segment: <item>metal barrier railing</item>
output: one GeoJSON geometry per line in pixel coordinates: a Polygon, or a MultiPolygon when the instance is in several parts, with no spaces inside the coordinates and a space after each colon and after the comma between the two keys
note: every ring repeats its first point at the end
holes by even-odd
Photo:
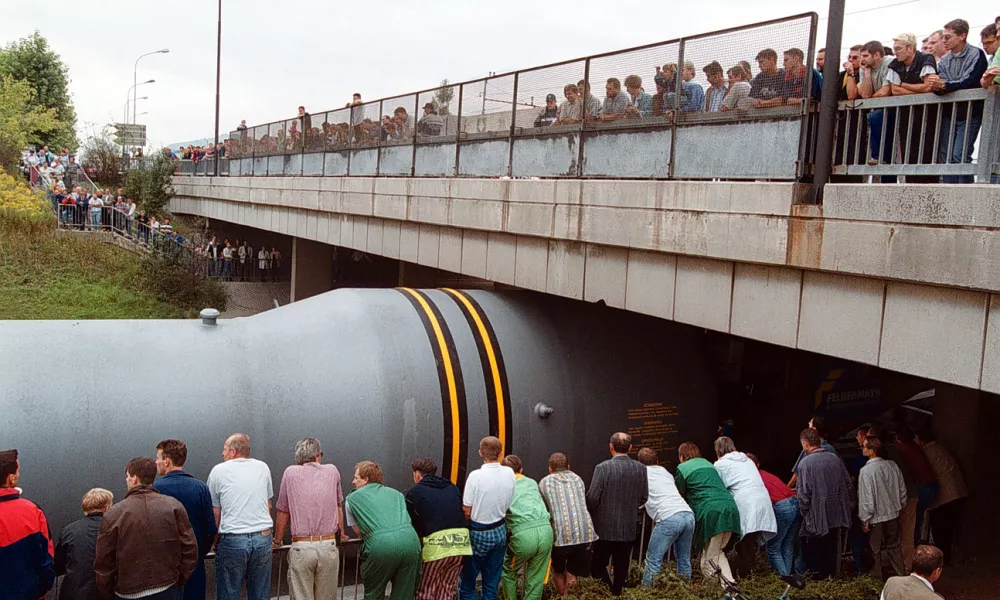
{"type": "MultiPolygon", "coordinates": [[[[807,133],[813,99],[817,98],[812,67],[818,17],[814,12],[507,73],[232,131],[228,151],[229,175],[454,176],[791,179],[807,174],[807,133]],[[739,65],[759,54],[774,67],[761,77],[774,79],[776,91],[764,93],[765,84],[751,90],[750,73],[739,65]],[[784,78],[777,69],[786,50],[801,62],[799,77],[784,78]],[[727,68],[731,71],[729,93],[720,88],[727,68]],[[593,91],[609,87],[603,104],[593,91]],[[613,95],[613,80],[621,89],[613,95]]],[[[214,174],[203,161],[190,165],[180,163],[178,175],[214,174]]]]}
{"type": "Polygon", "coordinates": [[[841,104],[834,158],[834,174],[889,177],[905,176],[910,178],[943,177],[945,183],[988,182],[995,169],[1000,149],[1000,96],[994,92],[978,89],[957,91],[945,95],[923,94],[857,100],[841,104]]]}

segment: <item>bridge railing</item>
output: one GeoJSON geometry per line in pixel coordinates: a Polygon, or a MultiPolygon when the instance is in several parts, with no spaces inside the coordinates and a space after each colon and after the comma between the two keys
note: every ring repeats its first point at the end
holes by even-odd
{"type": "MultiPolygon", "coordinates": [[[[780,19],[511,72],[233,131],[228,152],[228,173],[234,176],[349,176],[592,177],[679,179],[759,179],[792,180],[808,174],[809,142],[815,110],[812,68],[818,17],[813,12],[780,19]],[[702,97],[712,93],[705,67],[717,63],[725,80],[727,71],[744,61],[749,67],[765,49],[771,49],[778,69],[787,50],[801,51],[800,76],[752,82],[737,74],[724,102],[730,110],[718,110],[723,96],[702,97]],[[781,106],[755,107],[749,91],[753,84],[755,97],[780,96],[781,106]],[[617,98],[605,100],[608,80],[614,78],[622,84],[617,98]],[[583,97],[570,103],[572,85],[583,97]],[[552,108],[559,107],[560,120],[553,122],[552,108]]],[[[194,165],[180,165],[179,174],[211,174],[215,168],[204,161],[194,165]]]]}
{"type": "Polygon", "coordinates": [[[921,94],[856,100],[840,104],[833,174],[888,177],[905,176],[909,182],[946,177],[946,182],[989,182],[1000,166],[1000,95],[995,91],[976,89],[956,91],[945,95],[921,94]]]}

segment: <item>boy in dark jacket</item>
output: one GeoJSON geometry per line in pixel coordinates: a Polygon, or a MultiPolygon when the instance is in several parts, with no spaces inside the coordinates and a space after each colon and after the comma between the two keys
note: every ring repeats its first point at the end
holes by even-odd
{"type": "Polygon", "coordinates": [[[455,593],[462,566],[462,557],[472,555],[472,549],[463,511],[461,492],[451,481],[436,475],[437,467],[431,458],[420,458],[412,462],[414,486],[405,495],[407,509],[414,527],[423,542],[422,558],[424,562],[420,587],[417,594],[417,600],[451,600],[455,593]]]}
{"type": "Polygon", "coordinates": [[[94,488],[86,493],[82,500],[82,509],[85,516],[63,528],[55,548],[55,572],[57,576],[65,576],[59,590],[59,600],[100,600],[101,596],[97,588],[95,574],[93,569],[97,536],[105,511],[113,505],[113,494],[108,489],[94,488]]]}

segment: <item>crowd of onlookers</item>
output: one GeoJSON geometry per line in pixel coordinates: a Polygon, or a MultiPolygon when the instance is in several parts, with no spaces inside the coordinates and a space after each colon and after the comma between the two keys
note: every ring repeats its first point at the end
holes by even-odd
{"type": "MultiPolygon", "coordinates": [[[[634,74],[606,79],[603,100],[592,94],[590,82],[583,80],[563,86],[561,103],[555,93],[547,93],[544,107],[535,110],[532,125],[537,128],[575,124],[583,121],[658,120],[678,114],[754,111],[820,100],[826,49],[816,52],[816,69],[806,64],[806,54],[797,47],[781,51],[766,47],[755,55],[756,70],[746,59],[727,66],[715,60],[701,67],[709,85],[696,81],[699,68],[690,61],[657,66],[651,78],[656,91],[647,91],[643,75],[634,74]]],[[[956,18],[921,41],[912,32],[896,35],[890,47],[877,40],[853,46],[838,76],[840,101],[926,93],[945,95],[962,89],[990,88],[1000,83],[1000,60],[997,56],[997,23],[988,25],[980,33],[982,48],[970,44],[968,21],[956,18]]],[[[847,132],[842,118],[838,131],[837,164],[896,164],[970,163],[982,122],[983,102],[978,100],[970,105],[933,104],[887,110],[877,109],[866,111],[863,135],[871,134],[864,155],[853,150],[859,131],[847,132]]],[[[447,125],[436,102],[428,102],[422,109],[424,114],[417,119],[402,105],[380,118],[367,114],[370,107],[363,104],[359,93],[347,105],[351,115],[338,122],[315,124],[311,115],[300,106],[297,118],[252,136],[243,120],[230,142],[229,157],[252,153],[269,154],[318,150],[440,135],[447,125]]],[[[971,175],[909,177],[908,181],[972,182],[971,175]]]]}
{"type": "Polygon", "coordinates": [[[403,493],[384,485],[381,466],[366,459],[353,467],[352,492],[344,497],[340,472],[313,437],[300,440],[295,447],[295,464],[284,469],[272,516],[273,483],[269,465],[251,457],[250,438],[236,433],[224,442],[222,457],[204,483],[183,472],[188,450],[181,440],[167,439],[156,445],[156,458],[133,458],[125,468],[128,494],[115,505],[110,491],[96,487],[83,497],[84,518],[67,526],[52,545],[42,511],[20,497],[17,451],[0,452],[0,531],[18,531],[22,542],[0,547],[7,597],[28,600],[46,593],[56,574],[67,574],[60,597],[206,600],[204,558],[214,547],[216,599],[239,600],[245,584],[247,600],[269,599],[273,548],[292,538],[287,574],[292,594],[297,600],[330,600],[338,592],[339,545],[356,533],[362,542],[360,571],[366,600],[382,600],[390,582],[394,600],[454,600],[475,600],[480,586],[482,600],[517,600],[519,572],[524,571],[523,598],[540,600],[549,573],[560,597],[582,577],[600,578],[615,596],[622,595],[645,513],[652,521],[641,585],[656,585],[665,560],[672,556],[680,579],[692,579],[692,553],[700,551],[700,568],[706,582],[717,580],[728,594],[737,598],[739,582],[750,576],[759,547],[766,550],[768,563],[789,586],[805,587],[805,574],[818,580],[838,575],[842,541],[849,535],[862,542],[858,568],[882,579],[884,561],[892,572],[881,594],[885,600],[937,598],[932,587],[953,555],[954,531],[961,517],[967,492],[956,460],[930,433],[865,425],[856,430],[862,453],[849,467],[825,438],[824,423],[817,415],[799,435],[800,454],[788,483],[761,468],[755,456],[738,450],[732,438],[721,434],[714,442],[714,464],[691,441],[679,445],[673,474],[660,464],[660,453],[648,447],[635,451],[628,433],[614,433],[608,446],[611,458],[596,465],[588,487],[560,451],[549,456],[547,473],[528,474],[519,456],[506,455],[498,437],[484,437],[477,448],[483,467],[469,473],[461,488],[441,475],[433,459],[420,457],[411,463],[413,486],[403,493]],[[935,547],[924,539],[926,517],[935,547]],[[736,573],[730,568],[728,553],[737,555],[736,573]]]}
{"type": "Polygon", "coordinates": [[[175,151],[168,147],[163,148],[163,155],[172,160],[188,160],[196,162],[218,158],[226,158],[228,150],[232,142],[228,139],[217,144],[210,143],[202,146],[192,144],[187,147],[181,146],[175,151]]]}
{"type": "Polygon", "coordinates": [[[206,276],[219,278],[229,281],[276,281],[282,278],[284,273],[281,252],[275,247],[268,248],[262,244],[256,248],[247,240],[235,239],[235,244],[225,237],[220,243],[217,236],[213,235],[208,242],[197,246],[197,253],[206,259],[206,276]]]}

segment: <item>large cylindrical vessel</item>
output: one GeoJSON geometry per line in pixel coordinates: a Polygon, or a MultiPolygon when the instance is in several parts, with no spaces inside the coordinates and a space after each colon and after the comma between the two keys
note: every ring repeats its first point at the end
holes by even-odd
{"type": "Polygon", "coordinates": [[[388,485],[402,489],[411,485],[410,461],[422,455],[436,459],[443,475],[461,484],[467,472],[479,466],[478,441],[487,434],[497,435],[524,460],[527,474],[542,478],[551,452],[566,451],[575,470],[588,480],[595,464],[607,457],[610,433],[630,430],[638,443],[672,451],[683,437],[704,441],[715,432],[716,394],[700,330],[621,311],[537,294],[442,290],[381,289],[335,291],[249,318],[219,321],[215,326],[196,321],[0,321],[0,448],[17,448],[21,454],[23,494],[47,510],[54,531],[79,515],[80,496],[93,486],[106,487],[123,497],[125,463],[134,456],[154,456],[157,441],[176,437],[188,443],[188,472],[206,479],[229,433],[249,433],[253,456],[269,463],[277,491],[284,468],[294,462],[294,443],[305,436],[321,439],[326,460],[340,467],[347,488],[355,462],[370,458],[382,464],[388,485]],[[541,404],[553,409],[547,417],[535,409],[541,404]]]}

